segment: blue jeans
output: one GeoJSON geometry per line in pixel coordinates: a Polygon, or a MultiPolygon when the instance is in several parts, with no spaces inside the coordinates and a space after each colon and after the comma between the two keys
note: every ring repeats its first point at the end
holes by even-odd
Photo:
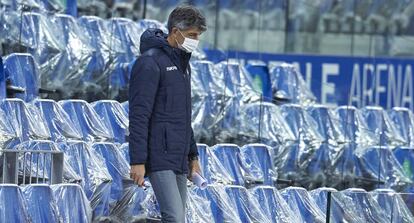
{"type": "Polygon", "coordinates": [[[149,174],[149,179],[160,207],[162,222],[169,223],[185,223],[185,214],[187,194],[187,174],[176,174],[170,170],[165,171],[159,171],[153,172],[149,174]]]}

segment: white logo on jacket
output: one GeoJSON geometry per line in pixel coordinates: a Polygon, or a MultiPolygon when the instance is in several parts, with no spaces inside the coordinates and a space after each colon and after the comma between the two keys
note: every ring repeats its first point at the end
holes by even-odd
{"type": "Polygon", "coordinates": [[[179,69],[175,66],[169,66],[171,67],[166,67],[166,71],[170,71],[177,70],[179,69]]]}

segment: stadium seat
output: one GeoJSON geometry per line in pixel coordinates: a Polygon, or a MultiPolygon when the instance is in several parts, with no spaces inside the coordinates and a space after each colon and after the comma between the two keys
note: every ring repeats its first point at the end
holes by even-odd
{"type": "Polygon", "coordinates": [[[78,129],[82,134],[82,139],[89,142],[98,141],[113,141],[113,136],[102,122],[99,117],[99,116],[92,107],[92,106],[85,101],[81,100],[77,100],[73,99],[74,100],[68,100],[60,101],[59,103],[69,116],[73,123],[75,128],[80,128],[78,129]]]}
{"type": "Polygon", "coordinates": [[[323,142],[329,143],[335,145],[339,142],[343,142],[344,140],[338,128],[338,122],[334,117],[331,110],[332,109],[325,105],[313,105],[306,108],[306,112],[315,120],[316,124],[316,129],[318,132],[322,137],[323,142]]]}
{"type": "Polygon", "coordinates": [[[214,222],[214,219],[213,214],[210,207],[210,201],[202,197],[197,195],[194,191],[194,190],[189,189],[187,193],[187,200],[186,217],[186,221],[187,223],[208,222],[214,222]]]}
{"type": "Polygon", "coordinates": [[[243,164],[246,168],[249,173],[249,175],[253,177],[252,181],[256,184],[262,184],[266,185],[273,186],[276,181],[277,177],[277,173],[274,169],[274,162],[273,164],[274,152],[272,148],[263,144],[249,144],[240,148],[241,152],[241,156],[243,164]]]}
{"type": "Polygon", "coordinates": [[[413,113],[407,108],[399,107],[395,107],[387,113],[393,122],[395,128],[402,137],[404,141],[409,146],[413,146],[414,144],[414,118],[413,113]]]}
{"type": "Polygon", "coordinates": [[[289,187],[280,191],[282,196],[293,212],[298,215],[302,222],[325,222],[325,213],[320,210],[318,206],[305,189],[300,187],[289,187]]]}
{"type": "Polygon", "coordinates": [[[61,222],[62,220],[59,213],[55,198],[51,189],[49,185],[43,184],[32,184],[30,185],[24,186],[22,190],[24,197],[26,201],[27,207],[28,212],[32,221],[41,223],[42,222],[46,223],[49,222],[61,222]]]}
{"type": "Polygon", "coordinates": [[[143,188],[133,184],[131,184],[125,188],[124,193],[120,199],[113,208],[111,212],[111,217],[113,221],[118,222],[137,222],[144,221],[147,216],[147,211],[149,211],[145,203],[149,195],[148,190],[144,190],[143,188]]]}
{"type": "Polygon", "coordinates": [[[86,142],[71,140],[59,144],[59,149],[64,152],[66,158],[73,169],[82,179],[81,185],[89,201],[94,212],[94,216],[108,216],[110,212],[109,207],[109,201],[111,190],[112,178],[105,164],[104,158],[99,154],[92,150],[92,148],[86,142]]]}
{"type": "Polygon", "coordinates": [[[60,104],[52,100],[46,99],[36,99],[33,103],[37,108],[42,117],[46,124],[51,135],[51,140],[58,142],[64,141],[68,139],[82,139],[82,133],[78,130],[82,129],[79,127],[75,127],[75,125],[72,121],[67,113],[65,112],[60,104]]]}
{"type": "MultiPolygon", "coordinates": [[[[6,129],[12,130],[14,136],[17,141],[26,141],[32,139],[51,139],[50,133],[47,128],[42,118],[38,113],[37,109],[34,107],[24,103],[21,99],[13,98],[9,99],[5,99],[0,102],[0,110],[4,113],[5,117],[5,124],[7,125],[6,129]]],[[[12,143],[11,146],[16,145],[12,143]]]]}
{"type": "Polygon", "coordinates": [[[216,156],[210,149],[207,145],[203,144],[197,144],[199,156],[199,160],[202,173],[203,177],[206,179],[208,183],[235,184],[236,180],[235,179],[227,170],[216,156]]]}
{"type": "Polygon", "coordinates": [[[251,183],[252,179],[249,175],[246,178],[247,173],[244,166],[242,166],[241,158],[240,149],[237,145],[233,144],[218,144],[210,148],[212,152],[222,165],[235,181],[235,185],[239,185],[244,186],[251,183]]]}
{"type": "Polygon", "coordinates": [[[0,208],[0,222],[10,222],[12,218],[16,222],[30,222],[30,218],[29,214],[27,210],[27,205],[24,198],[20,188],[16,185],[10,184],[0,184],[0,199],[2,203],[2,208],[0,208]]]}
{"type": "Polygon", "coordinates": [[[414,149],[411,147],[404,147],[398,146],[400,147],[396,147],[393,149],[393,153],[395,157],[403,169],[404,172],[406,176],[410,178],[412,180],[414,180],[414,149]]]}
{"type": "Polygon", "coordinates": [[[316,98],[307,86],[301,75],[292,65],[288,64],[282,64],[277,66],[270,68],[270,79],[272,84],[272,88],[273,98],[280,101],[286,101],[292,103],[302,104],[311,102],[316,101],[316,98]]]}
{"type": "Polygon", "coordinates": [[[114,38],[118,38],[125,45],[127,57],[127,60],[130,61],[140,54],[139,47],[141,34],[145,31],[144,29],[140,29],[140,26],[133,21],[129,19],[123,18],[121,18],[117,17],[119,18],[114,18],[110,19],[110,24],[113,31],[114,38]]]}
{"type": "Polygon", "coordinates": [[[313,199],[320,209],[326,216],[328,209],[328,202],[330,202],[329,212],[330,218],[330,222],[364,222],[359,216],[353,214],[358,211],[355,210],[353,205],[351,205],[344,200],[342,196],[341,197],[336,189],[323,187],[311,191],[310,194],[313,199]],[[328,193],[331,193],[330,201],[328,201],[328,193]]]}
{"type": "Polygon", "coordinates": [[[270,222],[270,218],[267,217],[262,211],[260,207],[260,203],[252,196],[249,193],[246,188],[241,186],[231,185],[224,188],[231,202],[233,202],[237,212],[242,222],[270,222]]]}
{"type": "Polygon", "coordinates": [[[269,71],[267,66],[264,62],[260,61],[248,61],[250,62],[246,65],[246,69],[251,76],[255,89],[263,95],[263,101],[271,102],[273,101],[271,84],[269,71]]]}
{"type": "Polygon", "coordinates": [[[123,156],[128,163],[130,163],[129,148],[129,143],[123,143],[119,148],[123,156]]]}
{"type": "Polygon", "coordinates": [[[95,102],[92,106],[96,112],[100,117],[100,119],[105,126],[111,133],[109,134],[113,136],[114,142],[121,143],[121,144],[125,142],[125,138],[128,133],[129,120],[127,115],[124,111],[121,104],[119,102],[110,100],[103,100],[95,102]]]}
{"type": "Polygon", "coordinates": [[[302,165],[304,156],[300,156],[305,148],[303,144],[293,143],[292,144],[280,145],[276,148],[276,152],[274,160],[275,166],[278,173],[278,178],[284,179],[286,180],[290,180],[294,183],[301,180],[305,170],[302,165]],[[302,157],[302,159],[299,158],[302,157]]]}
{"type": "Polygon", "coordinates": [[[365,191],[365,190],[357,188],[351,188],[344,190],[341,194],[345,197],[341,198],[348,201],[348,205],[352,204],[354,207],[353,209],[358,211],[353,213],[355,215],[362,219],[365,222],[376,222],[383,223],[388,222],[386,213],[383,211],[386,210],[382,208],[382,204],[378,204],[376,200],[372,197],[373,196],[365,191]]]}
{"type": "Polygon", "coordinates": [[[377,145],[390,146],[400,145],[404,145],[409,142],[404,142],[403,138],[396,129],[393,124],[387,113],[380,107],[371,106],[367,106],[361,110],[362,115],[367,123],[368,131],[374,133],[376,137],[375,138],[377,145]]]}
{"type": "Polygon", "coordinates": [[[372,196],[382,208],[387,216],[388,222],[414,222],[414,218],[412,213],[405,203],[402,197],[405,194],[399,194],[391,189],[377,189],[371,192],[372,196]]]}
{"type": "MultiPolygon", "coordinates": [[[[51,158],[47,157],[43,154],[31,153],[25,153],[24,157],[21,158],[24,159],[25,169],[20,169],[19,171],[23,176],[23,171],[25,171],[26,177],[30,175],[32,177],[32,181],[29,181],[29,183],[48,183],[47,180],[51,178],[52,171],[52,167],[51,158]]],[[[47,151],[60,151],[57,144],[51,141],[47,140],[32,140],[23,142],[15,146],[14,149],[18,150],[47,151]]],[[[69,159],[66,157],[63,162],[63,181],[70,183],[80,182],[82,179],[76,172],[69,163],[69,159]]],[[[26,183],[28,182],[26,179],[26,183]]]]}
{"type": "Polygon", "coordinates": [[[54,197],[57,203],[59,212],[61,217],[63,218],[63,222],[66,223],[76,222],[81,223],[87,223],[92,222],[92,210],[88,201],[83,191],[79,185],[75,184],[59,184],[53,185],[51,187],[53,191],[54,197]]]}
{"type": "Polygon", "coordinates": [[[21,93],[11,93],[11,97],[19,98],[27,102],[29,102],[33,100],[39,96],[39,90],[40,86],[39,79],[39,72],[38,67],[32,55],[25,53],[15,53],[9,55],[5,58],[4,63],[5,77],[7,82],[14,87],[22,88],[25,91],[21,93]]]}
{"type": "Polygon", "coordinates": [[[238,213],[237,208],[234,203],[230,200],[229,196],[225,190],[225,186],[217,184],[208,185],[208,187],[204,190],[199,189],[201,188],[195,187],[193,189],[195,194],[210,201],[210,208],[215,222],[235,222],[240,223],[242,222],[240,218],[238,213]]]}
{"type": "Polygon", "coordinates": [[[250,193],[254,196],[260,205],[260,208],[265,215],[271,219],[271,222],[282,222],[286,223],[291,222],[300,222],[300,220],[291,210],[285,201],[280,194],[274,187],[266,186],[258,186],[250,189],[250,193]]]}
{"type": "Polygon", "coordinates": [[[107,169],[108,169],[109,173],[113,179],[111,187],[110,204],[114,204],[114,203],[122,198],[124,187],[124,183],[130,181],[129,174],[130,167],[128,162],[127,162],[118,148],[114,144],[110,143],[94,143],[92,146],[92,151],[97,154],[99,154],[104,161],[107,169]]]}
{"type": "Polygon", "coordinates": [[[336,108],[335,114],[335,119],[338,120],[338,127],[345,139],[345,143],[352,142],[357,143],[361,145],[376,145],[375,137],[374,133],[369,131],[368,127],[360,111],[356,108],[352,106],[340,106],[336,108]]]}

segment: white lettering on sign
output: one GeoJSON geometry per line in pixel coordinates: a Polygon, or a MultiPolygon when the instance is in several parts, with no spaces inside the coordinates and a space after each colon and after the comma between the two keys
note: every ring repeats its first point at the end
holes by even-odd
{"type": "Polygon", "coordinates": [[[407,65],[406,69],[405,70],[405,76],[403,84],[402,93],[402,95],[401,106],[411,108],[409,109],[413,110],[413,89],[412,80],[413,82],[412,75],[412,69],[410,65],[407,65]]]}
{"type": "Polygon", "coordinates": [[[381,93],[385,93],[386,91],[386,87],[382,85],[381,84],[381,75],[383,74],[387,74],[383,71],[387,71],[387,65],[385,64],[377,64],[376,68],[375,85],[375,105],[380,105],[380,97],[381,93]]]}
{"type": "Polygon", "coordinates": [[[372,80],[373,80],[374,69],[374,65],[372,64],[364,64],[363,69],[363,77],[362,96],[362,106],[371,105],[373,98],[374,85],[372,80]],[[371,82],[369,85],[369,80],[371,80],[371,82]],[[369,98],[368,99],[368,100],[365,99],[369,98]]]}
{"type": "MultiPolygon", "coordinates": [[[[330,95],[334,96],[335,94],[335,84],[332,82],[328,82],[328,76],[338,76],[339,74],[339,65],[337,64],[326,63],[322,64],[322,80],[321,87],[322,85],[321,94],[321,102],[324,104],[331,104],[333,103],[328,102],[327,99],[328,95],[330,95]]],[[[336,105],[336,104],[332,104],[334,105],[336,105]]]]}
{"type": "Polygon", "coordinates": [[[401,89],[402,77],[401,79],[402,73],[402,66],[398,64],[398,70],[396,73],[394,65],[390,64],[388,68],[388,77],[387,98],[387,109],[391,109],[393,107],[400,107],[401,89]]]}
{"type": "Polygon", "coordinates": [[[350,95],[349,100],[350,100],[350,104],[357,105],[355,106],[360,107],[361,105],[360,101],[361,102],[360,98],[362,94],[361,88],[360,75],[360,69],[359,64],[354,64],[352,76],[350,91],[350,95]]]}

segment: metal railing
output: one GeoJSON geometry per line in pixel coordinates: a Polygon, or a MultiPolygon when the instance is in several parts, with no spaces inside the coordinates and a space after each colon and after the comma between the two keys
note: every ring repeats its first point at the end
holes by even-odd
{"type": "Polygon", "coordinates": [[[64,156],[63,152],[57,151],[44,151],[40,150],[36,151],[32,150],[0,150],[0,182],[3,183],[17,184],[22,185],[35,183],[58,184],[63,182],[63,166],[64,156]]]}

